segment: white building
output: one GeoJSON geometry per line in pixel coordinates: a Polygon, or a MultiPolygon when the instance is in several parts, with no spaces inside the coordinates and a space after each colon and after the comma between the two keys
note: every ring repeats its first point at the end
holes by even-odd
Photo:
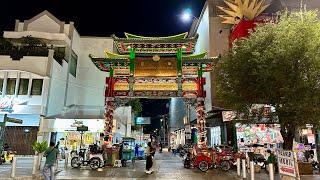
{"type": "MultiPolygon", "coordinates": [[[[195,50],[196,53],[207,52],[209,57],[216,57],[220,55],[229,50],[229,36],[231,31],[232,25],[222,23],[222,18],[218,16],[225,13],[217,8],[217,6],[227,7],[224,0],[207,0],[203,8],[199,18],[195,19],[189,32],[189,35],[192,36],[195,34],[199,35],[195,50]]],[[[219,107],[216,96],[215,80],[215,76],[213,72],[209,73],[204,73],[204,77],[206,78],[206,84],[204,88],[206,92],[205,107],[207,112],[215,114],[222,111],[223,109],[219,107]]],[[[209,142],[215,142],[226,143],[231,140],[225,135],[233,133],[230,127],[226,127],[225,123],[215,121],[220,118],[214,117],[211,122],[206,121],[210,127],[207,132],[209,142]],[[218,136],[224,136],[224,139],[219,139],[218,136]]],[[[270,4],[268,8],[263,13],[275,13],[286,9],[290,11],[295,11],[300,10],[301,6],[300,1],[294,0],[266,0],[265,3],[270,4]]],[[[320,1],[306,0],[302,2],[304,9],[304,4],[307,9],[320,9],[320,1]]]]}
{"type": "MultiPolygon", "coordinates": [[[[6,136],[5,141],[15,148],[26,146],[30,149],[26,152],[22,152],[23,148],[16,150],[26,154],[31,152],[30,144],[37,139],[42,140],[53,141],[70,135],[66,132],[75,130],[74,124],[81,123],[89,126],[89,131],[92,135],[92,141],[97,140],[99,132],[103,132],[104,110],[104,103],[105,77],[109,75],[100,71],[95,67],[88,55],[94,54],[103,58],[105,50],[113,51],[113,40],[109,37],[81,37],[75,28],[73,22],[66,23],[58,19],[47,11],[45,11],[30,19],[22,22],[16,20],[14,31],[5,31],[3,37],[13,43],[14,47],[25,45],[30,45],[25,42],[27,36],[31,36],[31,40],[38,39],[45,43],[47,47],[35,47],[35,52],[30,54],[30,50],[17,53],[13,47],[8,51],[0,41],[0,122],[6,113],[10,117],[18,118],[23,120],[23,124],[20,125],[9,123],[5,126],[10,126],[12,130],[20,127],[21,131],[27,131],[32,130],[24,145],[19,144],[6,136]]],[[[115,119],[120,119],[115,123],[119,130],[125,132],[122,136],[131,134],[127,132],[127,123],[131,123],[131,114],[126,108],[124,111],[128,114],[125,118],[121,111],[119,116],[115,115],[115,119]]],[[[25,138],[21,133],[13,137],[17,138],[25,138]]]]}

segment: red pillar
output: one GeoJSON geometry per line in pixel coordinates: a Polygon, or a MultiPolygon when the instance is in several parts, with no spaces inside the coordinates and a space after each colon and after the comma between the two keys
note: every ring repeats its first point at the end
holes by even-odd
{"type": "Polygon", "coordinates": [[[110,135],[112,134],[113,122],[113,116],[115,107],[114,104],[114,78],[112,77],[107,77],[106,80],[105,101],[105,127],[104,131],[105,135],[110,135]]]}

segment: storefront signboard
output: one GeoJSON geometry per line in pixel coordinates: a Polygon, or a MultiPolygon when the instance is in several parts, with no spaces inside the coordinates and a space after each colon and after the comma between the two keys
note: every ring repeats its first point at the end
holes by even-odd
{"type": "Polygon", "coordinates": [[[236,112],[234,111],[222,111],[223,122],[228,122],[234,120],[236,117],[236,112]]]}
{"type": "Polygon", "coordinates": [[[289,151],[279,150],[277,155],[278,161],[279,173],[283,175],[291,176],[292,177],[296,177],[297,175],[296,169],[295,166],[295,162],[294,153],[293,151],[289,151]]]}

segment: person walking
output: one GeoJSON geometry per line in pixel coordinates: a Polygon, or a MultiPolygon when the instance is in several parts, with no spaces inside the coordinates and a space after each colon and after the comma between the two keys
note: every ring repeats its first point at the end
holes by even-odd
{"type": "Polygon", "coordinates": [[[147,174],[151,174],[152,172],[151,170],[153,162],[152,157],[152,152],[153,154],[152,150],[153,151],[152,147],[151,142],[148,142],[148,144],[146,150],[146,172],[147,174]]]}
{"type": "Polygon", "coordinates": [[[55,144],[54,142],[50,142],[50,147],[45,151],[44,156],[46,159],[45,164],[43,170],[44,179],[47,180],[53,180],[54,178],[54,165],[56,161],[59,154],[59,151],[56,147],[55,149],[55,144]]]}
{"type": "Polygon", "coordinates": [[[135,157],[138,157],[139,155],[139,145],[137,143],[135,146],[135,157]]]}

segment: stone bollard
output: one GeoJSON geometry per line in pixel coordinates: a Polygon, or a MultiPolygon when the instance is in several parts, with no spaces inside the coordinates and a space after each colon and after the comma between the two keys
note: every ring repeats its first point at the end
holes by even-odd
{"type": "Polygon", "coordinates": [[[241,174],[241,162],[240,158],[237,158],[237,174],[240,178],[241,174]]]}
{"type": "Polygon", "coordinates": [[[13,157],[12,164],[11,172],[10,177],[13,178],[15,177],[16,169],[16,167],[17,157],[13,157]]]}
{"type": "Polygon", "coordinates": [[[242,177],[245,179],[247,177],[246,172],[246,159],[242,159],[242,174],[243,172],[242,177]]]}
{"type": "Polygon", "coordinates": [[[254,163],[252,160],[250,163],[250,172],[251,180],[255,180],[255,174],[254,163]]]}
{"type": "Polygon", "coordinates": [[[39,156],[34,156],[33,164],[32,175],[35,175],[37,171],[38,167],[37,168],[38,164],[39,159],[38,161],[39,156]]]}
{"type": "Polygon", "coordinates": [[[270,180],[274,180],[274,168],[272,163],[271,163],[267,166],[269,166],[269,178],[270,180]]]}
{"type": "Polygon", "coordinates": [[[65,168],[68,168],[69,154],[70,153],[65,153],[65,168]]]}

